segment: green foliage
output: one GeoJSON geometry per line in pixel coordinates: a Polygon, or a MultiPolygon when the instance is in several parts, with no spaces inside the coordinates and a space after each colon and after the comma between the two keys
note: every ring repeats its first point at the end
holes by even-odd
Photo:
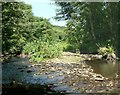
{"type": "Polygon", "coordinates": [[[98,54],[106,55],[110,54],[115,53],[114,48],[111,46],[107,46],[109,47],[99,47],[98,52],[100,53],[98,54]]]}
{"type": "Polygon", "coordinates": [[[119,34],[117,31],[119,21],[118,19],[118,15],[115,13],[119,13],[118,7],[118,3],[107,3],[103,2],[99,3],[93,3],[87,2],[89,3],[73,2],[57,2],[57,5],[61,6],[61,9],[58,10],[56,18],[60,20],[67,20],[67,27],[54,26],[50,24],[50,22],[46,19],[42,19],[44,18],[34,16],[32,12],[32,8],[31,5],[26,4],[22,2],[2,2],[2,41],[2,50],[3,54],[10,53],[15,53],[18,51],[22,52],[26,54],[30,54],[30,60],[39,62],[46,59],[50,58],[57,57],[60,55],[63,50],[72,50],[77,52],[79,51],[84,53],[90,53],[100,51],[98,52],[104,55],[105,54],[114,53],[117,48],[118,39],[117,35],[119,34]],[[100,47],[98,51],[97,43],[98,44],[103,44],[101,45],[106,46],[109,45],[114,47],[100,47]]]}
{"type": "Polygon", "coordinates": [[[98,46],[97,48],[97,44],[103,44],[101,45],[106,46],[109,44],[115,48],[116,49],[118,49],[117,45],[118,43],[117,35],[119,34],[118,31],[118,22],[119,24],[118,16],[119,15],[115,13],[119,13],[119,4],[114,2],[115,3],[105,2],[97,2],[93,3],[89,2],[56,2],[56,5],[60,6],[62,8],[57,10],[57,14],[56,19],[61,20],[67,20],[67,30],[65,31],[68,31],[68,40],[70,44],[70,48],[68,48],[74,50],[76,49],[80,50],[81,53],[84,52],[88,53],[97,52],[98,46]]]}
{"type": "Polygon", "coordinates": [[[22,2],[3,2],[2,5],[2,11],[3,17],[2,21],[3,39],[3,44],[2,42],[3,48],[3,54],[10,53],[15,53],[19,51],[25,54],[31,55],[30,56],[30,60],[39,62],[48,58],[58,57],[61,53],[65,47],[63,46],[62,46],[65,42],[65,36],[63,31],[64,27],[52,26],[48,20],[40,17],[33,16],[32,11],[32,7],[29,5],[22,2]]]}
{"type": "Polygon", "coordinates": [[[32,25],[32,28],[30,32],[29,31],[29,36],[25,46],[23,48],[23,53],[31,55],[30,56],[30,60],[33,61],[39,62],[47,59],[50,58],[58,57],[62,52],[64,48],[64,46],[61,46],[61,43],[64,41],[62,41],[64,38],[65,37],[61,34],[63,34],[62,31],[64,31],[59,29],[62,29],[56,26],[53,26],[49,23],[47,19],[44,19],[40,17],[33,17],[33,19],[32,23],[34,23],[34,25],[32,25]],[[62,39],[59,39],[59,37],[60,35],[62,39]]]}
{"type": "Polygon", "coordinates": [[[31,55],[30,56],[30,60],[33,61],[39,62],[44,60],[50,58],[58,57],[61,53],[62,52],[62,48],[59,43],[54,43],[50,44],[49,42],[46,42],[35,40],[33,42],[29,42],[22,48],[24,48],[23,53],[31,55]]]}
{"type": "Polygon", "coordinates": [[[26,4],[22,2],[2,2],[2,41],[3,39],[2,45],[3,49],[2,50],[3,54],[9,53],[13,52],[12,53],[18,52],[16,51],[21,51],[22,47],[25,44],[26,38],[25,34],[26,36],[28,29],[27,31],[28,27],[27,25],[29,21],[29,20],[32,15],[31,10],[31,6],[26,4]]]}
{"type": "Polygon", "coordinates": [[[65,47],[65,45],[63,41],[62,42],[63,38],[64,38],[62,34],[62,31],[56,26],[52,27],[52,25],[45,19],[40,18],[36,17],[34,19],[35,22],[33,30],[35,31],[30,32],[31,36],[30,34],[31,38],[30,36],[29,40],[23,48],[23,53],[31,55],[30,56],[30,60],[33,61],[39,62],[47,59],[50,58],[58,57],[62,52],[65,47]],[[62,39],[59,39],[59,35],[60,37],[61,35],[62,39]]]}

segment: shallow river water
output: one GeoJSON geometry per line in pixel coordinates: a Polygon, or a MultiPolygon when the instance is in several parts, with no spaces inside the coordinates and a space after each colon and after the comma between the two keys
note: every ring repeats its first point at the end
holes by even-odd
{"type": "Polygon", "coordinates": [[[108,62],[98,60],[94,61],[88,61],[80,62],[75,64],[71,63],[66,64],[60,63],[50,63],[52,64],[44,63],[36,64],[30,63],[28,59],[26,58],[13,57],[9,62],[3,64],[2,67],[2,84],[8,84],[14,81],[19,82],[25,84],[30,84],[49,85],[51,90],[58,92],[80,93],[118,93],[119,89],[118,80],[119,80],[118,75],[118,71],[119,71],[118,67],[120,67],[118,65],[120,62],[112,63],[106,63],[108,62]]]}
{"type": "Polygon", "coordinates": [[[95,73],[98,73],[103,75],[104,77],[113,78],[120,72],[119,66],[120,62],[119,61],[113,62],[113,63],[99,60],[95,60],[93,61],[86,61],[87,64],[91,66],[93,67],[91,68],[93,68],[95,73]]]}

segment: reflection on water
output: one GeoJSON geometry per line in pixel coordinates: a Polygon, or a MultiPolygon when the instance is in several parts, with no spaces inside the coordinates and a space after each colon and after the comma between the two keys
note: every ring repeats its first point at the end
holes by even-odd
{"type": "Polygon", "coordinates": [[[118,74],[119,68],[118,70],[120,62],[120,61],[113,62],[113,63],[100,60],[95,60],[93,61],[86,61],[86,64],[90,64],[89,65],[93,67],[91,68],[93,68],[95,73],[98,73],[103,75],[104,77],[113,78],[117,75],[115,74],[118,74]]]}

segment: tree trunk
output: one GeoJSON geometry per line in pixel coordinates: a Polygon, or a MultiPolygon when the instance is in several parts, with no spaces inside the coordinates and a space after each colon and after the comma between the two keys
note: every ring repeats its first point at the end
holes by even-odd
{"type": "MultiPolygon", "coordinates": [[[[118,45],[117,52],[119,54],[117,54],[120,59],[120,42],[119,44],[120,38],[120,27],[118,27],[118,32],[117,30],[118,34],[118,42],[117,40],[118,45]]],[[[118,3],[118,26],[120,26],[120,9],[119,6],[120,8],[120,3],[118,3]]]]}
{"type": "Polygon", "coordinates": [[[94,31],[94,27],[93,23],[92,12],[91,7],[92,9],[92,5],[93,4],[89,3],[89,14],[90,26],[90,31],[93,38],[94,42],[96,42],[96,37],[94,31]]]}
{"type": "Polygon", "coordinates": [[[109,2],[109,14],[110,18],[109,22],[110,28],[110,33],[112,34],[113,33],[113,29],[112,18],[112,13],[111,8],[111,4],[109,2]]]}

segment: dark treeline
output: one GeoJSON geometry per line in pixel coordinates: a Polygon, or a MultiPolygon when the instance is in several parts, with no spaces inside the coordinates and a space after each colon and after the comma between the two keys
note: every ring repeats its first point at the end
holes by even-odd
{"type": "Polygon", "coordinates": [[[30,57],[31,61],[36,61],[38,62],[49,58],[58,57],[64,49],[65,50],[79,51],[82,53],[93,53],[97,52],[100,47],[108,47],[108,46],[113,47],[118,55],[118,24],[119,3],[93,3],[67,2],[60,3],[56,2],[55,4],[62,7],[60,8],[62,9],[58,9],[56,19],[61,20],[67,20],[67,27],[54,26],[50,23],[48,19],[46,19],[39,17],[34,16],[32,12],[32,8],[31,5],[26,4],[23,2],[2,2],[2,54],[4,55],[12,53],[23,53],[31,56],[30,57]]]}
{"type": "Polygon", "coordinates": [[[97,52],[97,50],[101,47],[112,47],[117,53],[120,52],[116,50],[118,50],[118,34],[119,14],[119,3],[117,2],[109,3],[111,2],[96,2],[92,3],[88,2],[85,3],[81,2],[56,2],[56,5],[60,6],[62,8],[57,10],[57,15],[56,19],[62,20],[66,20],[68,21],[67,26],[67,30],[69,39],[69,43],[72,45],[69,47],[75,50],[79,50],[82,53],[92,53],[97,52]]]}

